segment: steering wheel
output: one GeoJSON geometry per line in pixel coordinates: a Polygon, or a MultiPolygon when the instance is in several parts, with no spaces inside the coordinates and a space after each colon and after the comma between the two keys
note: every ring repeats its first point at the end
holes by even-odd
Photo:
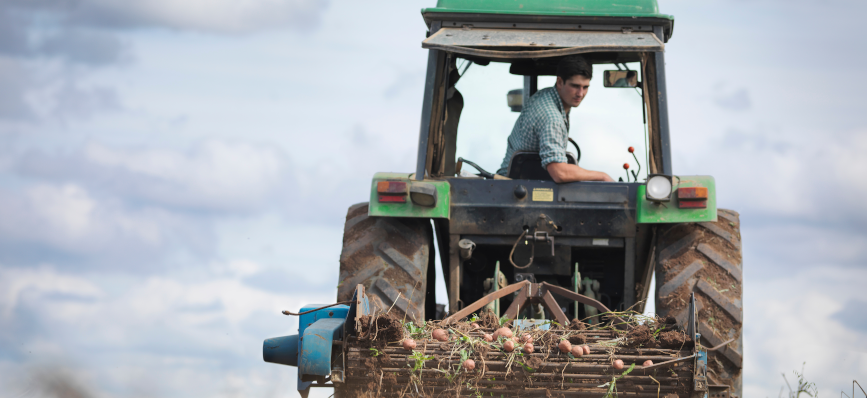
{"type": "Polygon", "coordinates": [[[567,139],[572,143],[576,150],[576,166],[580,160],[581,156],[581,152],[580,148],[576,142],[570,137],[567,139]]]}

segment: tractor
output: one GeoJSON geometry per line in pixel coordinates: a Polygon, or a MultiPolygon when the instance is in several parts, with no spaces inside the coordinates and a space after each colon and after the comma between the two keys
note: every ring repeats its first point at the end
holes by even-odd
{"type": "MultiPolygon", "coordinates": [[[[587,319],[592,323],[601,311],[587,302],[599,302],[612,311],[644,311],[649,295],[654,294],[657,314],[672,317],[696,338],[696,347],[716,347],[703,352],[704,360],[695,362],[697,378],[689,396],[742,397],[743,314],[740,221],[737,212],[717,208],[715,179],[710,176],[676,174],[672,165],[664,48],[673,35],[674,17],[659,13],[656,0],[566,0],[439,0],[436,7],[421,10],[428,31],[421,44],[427,55],[417,160],[414,171],[376,173],[371,180],[369,201],[350,206],[345,220],[337,300],[353,304],[312,311],[300,321],[299,335],[265,340],[265,360],[299,366],[299,390],[304,395],[312,383],[334,386],[339,393],[347,377],[336,359],[341,353],[339,341],[350,337],[358,311],[390,310],[415,321],[445,318],[444,305],[438,305],[435,286],[437,255],[447,290],[448,315],[483,305],[500,314],[521,296],[513,293],[479,304],[480,299],[518,284],[564,289],[576,295],[553,297],[542,305],[528,304],[510,313],[515,317],[550,319],[587,319]],[[635,154],[637,164],[645,163],[646,175],[628,172],[617,182],[554,182],[536,152],[516,152],[502,175],[489,172],[474,161],[457,156],[458,133],[464,100],[457,84],[468,66],[487,68],[497,64],[524,81],[521,89],[502,88],[511,111],[520,111],[538,89],[540,77],[554,76],[560,58],[578,54],[605,70],[600,90],[628,89],[640,95],[645,153],[635,154]],[[302,339],[323,321],[332,335],[320,353],[318,376],[303,366],[309,351],[302,339]],[[591,298],[581,303],[575,297],[591,298]]],[[[569,163],[581,163],[581,149],[576,142],[568,155],[569,163]]],[[[504,142],[491,142],[491,151],[499,151],[504,142]]]]}

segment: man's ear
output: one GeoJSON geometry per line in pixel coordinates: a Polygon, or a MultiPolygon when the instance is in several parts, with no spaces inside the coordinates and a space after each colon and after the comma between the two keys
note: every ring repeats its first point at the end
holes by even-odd
{"type": "Polygon", "coordinates": [[[556,79],[556,85],[562,87],[564,83],[561,77],[559,76],[557,76],[556,79]]]}

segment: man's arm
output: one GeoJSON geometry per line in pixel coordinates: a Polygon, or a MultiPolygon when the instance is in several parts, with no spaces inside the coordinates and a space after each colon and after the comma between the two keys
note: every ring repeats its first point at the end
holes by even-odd
{"type": "Polygon", "coordinates": [[[598,181],[613,182],[614,180],[607,174],[603,172],[589,170],[579,167],[579,166],[566,163],[552,162],[547,165],[546,168],[548,172],[556,183],[560,183],[578,181],[598,181]]]}

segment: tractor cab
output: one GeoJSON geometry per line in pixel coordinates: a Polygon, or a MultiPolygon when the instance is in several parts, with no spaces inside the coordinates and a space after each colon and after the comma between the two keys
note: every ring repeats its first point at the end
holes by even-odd
{"type": "Polygon", "coordinates": [[[644,92],[657,92],[658,76],[652,65],[664,47],[664,36],[658,37],[650,24],[613,27],[581,25],[582,30],[567,30],[563,25],[552,25],[543,30],[539,24],[478,24],[446,21],[445,25],[424,40],[422,46],[441,54],[440,65],[429,68],[428,73],[437,87],[426,93],[431,95],[430,124],[427,134],[425,173],[429,177],[468,177],[552,180],[537,153],[517,152],[512,159],[504,159],[506,139],[523,107],[538,90],[554,86],[558,61],[568,56],[579,55],[595,66],[590,92],[580,108],[573,109],[570,116],[571,134],[568,163],[576,164],[581,161],[581,146],[586,146],[590,168],[603,170],[616,179],[627,182],[646,178],[651,162],[658,173],[664,163],[661,145],[656,145],[656,152],[646,146],[648,141],[661,142],[661,126],[656,122],[659,116],[659,98],[646,98],[644,92]],[[619,169],[625,160],[631,164],[631,170],[619,169]]]}

